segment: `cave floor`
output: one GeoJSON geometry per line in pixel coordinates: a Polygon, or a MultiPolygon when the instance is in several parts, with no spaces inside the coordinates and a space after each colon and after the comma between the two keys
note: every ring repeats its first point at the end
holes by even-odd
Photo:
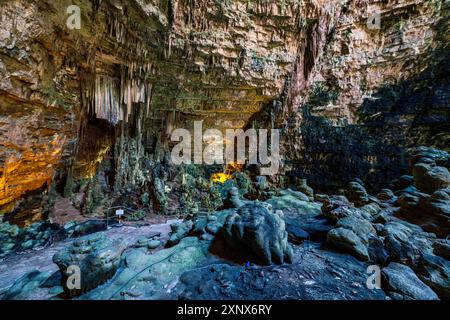
{"type": "MultiPolygon", "coordinates": [[[[54,273],[58,271],[58,266],[51,260],[57,252],[73,243],[77,239],[67,239],[63,241],[53,243],[47,247],[11,254],[0,261],[0,296],[12,286],[17,279],[19,279],[28,273],[36,270],[42,273],[54,273]]],[[[107,237],[113,240],[118,239],[125,241],[127,246],[130,246],[137,241],[140,237],[157,235],[161,241],[166,241],[169,233],[171,224],[179,220],[167,220],[165,223],[141,226],[125,225],[121,227],[113,227],[108,230],[103,231],[107,237]]],[[[52,297],[50,290],[38,290],[28,298],[32,299],[47,299],[52,297]]]]}
{"type": "MultiPolygon", "coordinates": [[[[300,245],[294,245],[294,260],[292,264],[265,266],[252,265],[248,266],[225,260],[214,255],[209,250],[211,243],[194,237],[183,238],[179,244],[167,249],[149,251],[140,249],[133,249],[132,245],[141,237],[149,237],[159,234],[161,242],[167,240],[170,230],[170,225],[175,220],[171,220],[166,223],[139,227],[127,226],[115,227],[103,232],[111,239],[122,239],[130,249],[124,258],[125,264],[133,266],[120,268],[114,277],[102,285],[78,298],[83,300],[160,299],[192,299],[196,300],[209,299],[231,300],[238,299],[248,300],[259,299],[332,300],[369,300],[386,299],[383,290],[369,290],[366,286],[366,265],[349,255],[322,248],[323,244],[316,242],[305,242],[300,245]]],[[[14,285],[22,286],[16,299],[39,300],[64,298],[57,280],[51,280],[60,273],[52,260],[54,254],[74,241],[72,239],[55,243],[43,249],[8,256],[0,263],[0,288],[3,293],[14,285]],[[35,270],[46,279],[49,285],[22,279],[35,270]]]]}

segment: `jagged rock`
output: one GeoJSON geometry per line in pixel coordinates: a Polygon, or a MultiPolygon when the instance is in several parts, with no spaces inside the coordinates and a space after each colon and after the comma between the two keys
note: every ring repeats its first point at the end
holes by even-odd
{"type": "Polygon", "coordinates": [[[327,243],[332,245],[349,253],[362,260],[369,260],[369,254],[366,245],[364,245],[360,238],[351,230],[342,227],[340,228],[332,229],[328,234],[327,239],[327,243]]]}
{"type": "Polygon", "coordinates": [[[106,230],[107,226],[104,220],[89,220],[88,221],[80,222],[70,222],[64,225],[64,229],[69,237],[80,237],[101,231],[102,231],[106,230]]]}
{"type": "Polygon", "coordinates": [[[314,191],[312,188],[307,185],[307,179],[298,179],[296,186],[297,190],[301,192],[307,196],[309,200],[310,201],[314,201],[314,191]]]}
{"type": "Polygon", "coordinates": [[[350,182],[347,191],[347,198],[348,198],[350,202],[352,202],[358,207],[362,206],[368,203],[369,203],[369,196],[366,190],[360,183],[356,182],[350,182]]]}
{"type": "Polygon", "coordinates": [[[388,189],[384,188],[386,189],[382,189],[377,195],[377,199],[381,200],[382,201],[387,202],[392,204],[393,202],[394,204],[397,199],[397,198],[392,190],[388,189]]]}
{"type": "Polygon", "coordinates": [[[29,296],[39,288],[43,286],[52,274],[52,272],[41,272],[38,270],[34,270],[27,273],[17,280],[2,296],[2,300],[24,300],[29,298],[29,296]]]}
{"type": "Polygon", "coordinates": [[[190,220],[180,223],[175,223],[170,226],[171,228],[171,233],[167,242],[167,247],[173,246],[177,244],[184,238],[188,236],[194,225],[195,224],[191,221],[190,220]]]}
{"type": "Polygon", "coordinates": [[[385,248],[389,254],[391,261],[403,263],[411,266],[417,264],[420,256],[428,252],[432,252],[432,245],[436,238],[434,234],[424,232],[420,227],[401,220],[391,221],[386,224],[380,235],[384,237],[385,248]]]}
{"type": "Polygon", "coordinates": [[[383,281],[382,283],[385,288],[385,291],[396,299],[409,300],[413,299],[418,300],[438,300],[438,296],[426,285],[418,278],[412,269],[399,263],[392,262],[387,267],[382,270],[383,281]]]}
{"type": "Polygon", "coordinates": [[[234,208],[239,208],[243,206],[244,204],[244,202],[240,199],[239,195],[239,191],[236,187],[232,187],[229,192],[226,199],[222,202],[224,203],[223,208],[227,209],[234,208]]]}
{"type": "Polygon", "coordinates": [[[13,250],[17,245],[16,239],[18,238],[20,232],[20,228],[18,226],[0,222],[0,257],[5,255],[13,251],[13,250]]]}
{"type": "Polygon", "coordinates": [[[446,188],[450,186],[450,173],[448,169],[444,167],[437,166],[433,166],[433,164],[428,164],[421,162],[415,164],[413,169],[414,183],[420,190],[426,193],[431,194],[439,189],[446,188]]]}
{"type": "Polygon", "coordinates": [[[414,270],[421,280],[434,290],[438,294],[441,299],[450,299],[450,261],[443,258],[428,252],[421,255],[416,264],[410,265],[414,270]]]}
{"type": "Polygon", "coordinates": [[[322,213],[327,214],[338,208],[343,207],[354,207],[354,205],[348,201],[348,199],[344,196],[339,196],[336,195],[332,196],[325,196],[323,200],[322,213]]]}
{"type": "Polygon", "coordinates": [[[434,254],[443,258],[450,261],[450,240],[446,239],[437,239],[433,244],[433,252],[434,254]]]}
{"type": "Polygon", "coordinates": [[[427,231],[432,232],[442,237],[446,237],[450,232],[450,188],[438,190],[428,197],[424,197],[419,200],[419,204],[420,212],[415,215],[417,218],[414,222],[418,224],[427,231]]]}
{"type": "Polygon", "coordinates": [[[418,163],[426,161],[425,159],[430,159],[434,161],[436,163],[440,165],[445,165],[450,158],[450,154],[442,150],[435,149],[430,147],[420,146],[414,150],[413,155],[410,157],[409,162],[410,167],[412,168],[418,163]]]}
{"type": "Polygon", "coordinates": [[[416,191],[412,193],[408,192],[402,193],[398,200],[401,210],[396,213],[397,217],[418,225],[428,232],[432,232],[441,237],[446,237],[450,231],[450,189],[442,189],[435,192],[430,196],[426,194],[416,191]]]}
{"type": "Polygon", "coordinates": [[[370,235],[369,238],[368,243],[368,247],[369,261],[380,266],[384,266],[388,260],[389,256],[389,255],[384,246],[384,243],[382,238],[376,236],[370,235]]]}
{"type": "Polygon", "coordinates": [[[273,263],[279,264],[292,261],[292,249],[288,243],[288,236],[285,227],[285,222],[277,215],[271,212],[264,206],[260,203],[256,202],[245,205],[236,212],[228,216],[224,225],[223,234],[226,242],[230,247],[238,249],[246,249],[265,264],[269,265],[273,263]]]}
{"type": "Polygon", "coordinates": [[[403,190],[409,187],[414,184],[414,180],[413,176],[408,175],[404,175],[399,178],[393,181],[392,184],[392,190],[396,191],[403,190]]]}
{"type": "Polygon", "coordinates": [[[372,218],[372,217],[368,212],[359,208],[356,208],[352,206],[341,206],[329,212],[324,212],[324,216],[330,219],[335,222],[341,219],[348,217],[356,217],[365,220],[369,220],[369,222],[372,218]]]}
{"type": "MultiPolygon", "coordinates": [[[[52,242],[54,237],[58,236],[60,230],[58,226],[56,225],[45,222],[37,222],[25,228],[19,228],[18,226],[5,222],[0,222],[0,257],[3,257],[13,252],[19,252],[31,249],[40,248],[52,242]]],[[[60,234],[59,237],[63,238],[65,234],[60,234]]]]}
{"type": "Polygon", "coordinates": [[[72,245],[63,249],[54,255],[53,262],[57,264],[60,270],[62,277],[62,285],[65,292],[71,296],[77,296],[95,288],[110,279],[115,273],[119,265],[121,255],[125,248],[124,242],[120,240],[114,241],[110,240],[102,233],[97,233],[74,241],[72,245]],[[70,266],[76,266],[80,268],[81,276],[81,289],[70,289],[67,285],[67,280],[72,275],[67,273],[70,266]]]}
{"type": "Polygon", "coordinates": [[[352,231],[361,239],[363,243],[367,244],[369,239],[370,235],[376,235],[376,231],[370,222],[366,220],[358,218],[359,217],[350,216],[339,220],[336,225],[337,228],[344,228],[352,231]]]}

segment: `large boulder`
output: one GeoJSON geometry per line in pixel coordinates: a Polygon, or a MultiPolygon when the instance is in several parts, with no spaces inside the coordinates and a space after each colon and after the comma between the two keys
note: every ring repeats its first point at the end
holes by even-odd
{"type": "Polygon", "coordinates": [[[370,222],[366,220],[355,217],[348,217],[341,219],[337,222],[336,227],[340,227],[348,229],[354,232],[364,243],[368,243],[370,235],[376,235],[376,231],[370,222]]]}
{"type": "Polygon", "coordinates": [[[421,210],[422,216],[420,220],[419,218],[418,224],[421,225],[424,230],[435,233],[439,236],[443,237],[447,237],[450,232],[450,188],[438,190],[428,197],[424,197],[420,199],[419,204],[421,210]]]}
{"type": "Polygon", "coordinates": [[[393,298],[397,300],[438,300],[436,293],[420,280],[411,268],[402,264],[393,262],[388,265],[387,267],[382,270],[382,284],[386,292],[393,298]]]}
{"type": "Polygon", "coordinates": [[[421,280],[434,290],[439,296],[441,298],[446,300],[450,300],[450,261],[444,258],[428,252],[421,255],[417,263],[411,266],[414,270],[421,280]]]}
{"type": "Polygon", "coordinates": [[[359,259],[366,261],[369,260],[369,255],[367,247],[358,236],[356,233],[351,230],[344,228],[340,227],[331,230],[328,234],[327,239],[327,243],[353,255],[359,259]]]}
{"type": "Polygon", "coordinates": [[[243,200],[240,199],[240,196],[238,188],[234,187],[232,187],[229,191],[225,200],[223,200],[223,209],[239,208],[243,206],[245,204],[243,200]]]}
{"type": "Polygon", "coordinates": [[[288,242],[288,235],[285,228],[285,222],[276,214],[270,211],[268,207],[258,202],[246,204],[227,218],[223,229],[223,233],[226,243],[231,247],[239,250],[244,249],[255,256],[263,264],[269,265],[273,263],[277,264],[290,263],[292,260],[292,249],[288,242]]]}
{"type": "Polygon", "coordinates": [[[306,195],[309,199],[310,201],[314,201],[314,190],[310,187],[309,187],[307,183],[307,179],[298,179],[296,185],[297,190],[302,193],[306,195]]]}
{"type": "MultiPolygon", "coordinates": [[[[194,222],[190,220],[186,220],[188,221],[181,222],[177,222],[173,224],[170,225],[171,231],[169,238],[167,242],[167,247],[170,247],[175,245],[179,243],[183,238],[187,237],[193,228],[194,226],[194,222]]],[[[199,228],[199,226],[200,222],[197,223],[197,228],[199,228]]]]}
{"type": "Polygon", "coordinates": [[[448,169],[440,166],[436,166],[432,163],[423,163],[421,162],[414,165],[413,171],[414,183],[420,190],[426,193],[431,194],[436,191],[440,189],[446,188],[450,186],[450,173],[448,169]]]}
{"type": "Polygon", "coordinates": [[[102,233],[96,233],[85,237],[75,240],[73,244],[61,250],[53,256],[53,262],[58,265],[62,278],[62,285],[66,293],[70,296],[74,297],[93,289],[102,284],[112,277],[116,272],[120,262],[120,258],[122,253],[126,247],[125,243],[121,239],[114,241],[110,240],[102,233]],[[73,271],[70,267],[79,267],[81,284],[80,289],[73,289],[68,286],[68,280],[73,271]]]}
{"type": "Polygon", "coordinates": [[[411,266],[417,264],[421,256],[426,253],[431,253],[433,250],[433,244],[436,239],[435,234],[424,232],[420,227],[401,220],[387,222],[380,234],[384,239],[385,247],[392,261],[403,263],[411,266]]]}
{"type": "Polygon", "coordinates": [[[354,182],[350,182],[347,191],[347,198],[352,202],[358,207],[362,206],[370,202],[369,196],[364,186],[357,182],[353,181],[354,182]]]}
{"type": "Polygon", "coordinates": [[[431,196],[417,191],[410,191],[402,193],[397,201],[401,207],[396,216],[410,222],[418,225],[428,232],[434,233],[440,237],[446,238],[450,231],[450,188],[435,191],[431,196]]]}
{"type": "Polygon", "coordinates": [[[181,274],[189,270],[195,270],[199,273],[203,266],[217,261],[209,254],[208,249],[210,244],[195,237],[185,237],[178,244],[170,248],[151,253],[142,248],[132,248],[123,253],[121,260],[121,266],[113,278],[103,285],[96,288],[86,294],[78,298],[81,300],[164,300],[164,296],[168,294],[170,299],[170,293],[173,287],[179,280],[181,274]]]}
{"type": "Polygon", "coordinates": [[[412,151],[412,155],[409,160],[409,164],[412,169],[415,164],[429,160],[432,160],[439,165],[445,166],[450,158],[450,154],[448,152],[430,147],[421,146],[412,151]]]}

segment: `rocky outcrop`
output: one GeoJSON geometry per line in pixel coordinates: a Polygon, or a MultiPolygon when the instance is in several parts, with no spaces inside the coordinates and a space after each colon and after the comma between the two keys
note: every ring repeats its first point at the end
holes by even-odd
{"type": "Polygon", "coordinates": [[[0,258],[12,253],[24,251],[43,247],[52,243],[55,238],[57,240],[65,237],[64,233],[57,225],[53,225],[45,222],[41,222],[35,223],[26,228],[19,228],[18,226],[7,223],[0,222],[0,258]]]}
{"type": "Polygon", "coordinates": [[[286,157],[285,168],[288,174],[300,176],[309,180],[314,188],[335,190],[343,187],[357,176],[365,181],[367,189],[372,192],[384,186],[380,181],[391,180],[408,171],[408,149],[418,145],[430,145],[446,150],[448,146],[448,124],[449,120],[448,103],[449,82],[448,43],[441,35],[448,32],[448,4],[444,1],[403,0],[395,2],[349,1],[340,12],[332,30],[329,34],[321,54],[316,55],[312,48],[308,48],[314,68],[302,68],[302,79],[309,79],[301,84],[293,82],[288,100],[296,100],[295,111],[279,114],[277,123],[285,129],[284,153],[286,157]],[[380,26],[374,26],[369,23],[379,12],[380,26]]]}
{"type": "Polygon", "coordinates": [[[398,201],[401,208],[397,216],[420,225],[427,231],[435,233],[442,237],[446,237],[450,231],[450,222],[449,218],[450,208],[448,184],[450,178],[447,167],[437,165],[439,164],[446,165],[449,158],[448,153],[433,148],[419,147],[414,152],[409,161],[413,174],[413,185],[410,185],[398,191],[399,196],[398,201]]]}
{"type": "Polygon", "coordinates": [[[397,263],[390,263],[389,266],[382,270],[386,292],[395,300],[439,300],[436,294],[418,278],[410,268],[404,265],[397,263]]]}
{"type": "Polygon", "coordinates": [[[292,262],[292,249],[288,243],[288,235],[285,229],[285,223],[278,215],[271,212],[264,206],[259,203],[252,203],[242,206],[236,213],[232,213],[227,219],[224,225],[223,232],[226,243],[232,248],[239,250],[245,250],[252,254],[256,259],[256,261],[260,260],[264,264],[280,264],[292,262]]]}
{"type": "Polygon", "coordinates": [[[53,258],[53,262],[57,264],[61,273],[61,284],[67,294],[72,297],[76,297],[93,289],[110,279],[116,272],[120,262],[121,255],[126,246],[122,240],[110,241],[103,233],[97,233],[78,240],[77,240],[70,246],[57,253],[53,258]],[[69,278],[78,270],[73,267],[79,268],[79,274],[80,286],[77,288],[69,278]]]}

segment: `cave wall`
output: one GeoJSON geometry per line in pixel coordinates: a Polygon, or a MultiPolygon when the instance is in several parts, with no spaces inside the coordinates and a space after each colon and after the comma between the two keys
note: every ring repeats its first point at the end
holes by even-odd
{"type": "MultiPolygon", "coordinates": [[[[282,128],[284,173],[305,175],[321,184],[331,178],[344,183],[350,176],[348,165],[335,166],[349,156],[359,153],[353,160],[364,165],[354,171],[364,178],[373,170],[373,157],[385,152],[380,143],[394,144],[389,137],[401,137],[405,142],[378,166],[380,173],[386,166],[402,168],[400,152],[413,142],[448,147],[448,85],[442,65],[448,58],[448,2],[440,0],[349,1],[238,0],[234,1],[148,0],[110,0],[46,1],[2,0],[0,7],[0,213],[29,214],[41,219],[44,215],[38,206],[28,207],[27,202],[36,202],[36,196],[69,179],[87,179],[94,176],[104,157],[116,157],[111,161],[117,165],[131,143],[145,154],[155,152],[174,127],[189,127],[193,120],[204,120],[204,127],[239,128],[257,122],[282,128]],[[67,9],[73,3],[81,8],[81,30],[67,29],[67,9]],[[366,22],[374,8],[381,9],[381,29],[370,30],[366,22]],[[368,137],[363,141],[380,148],[358,148],[362,136],[368,137]],[[411,90],[419,81],[422,87],[412,95],[411,90]],[[330,141],[338,141],[339,135],[344,137],[330,149],[330,141]],[[407,98],[417,96],[415,107],[407,98]],[[347,138],[353,130],[359,138],[347,138]],[[316,121],[317,116],[331,121],[316,121]],[[402,123],[396,128],[391,127],[394,122],[402,123]],[[385,128],[392,128],[388,138],[385,128]]],[[[120,173],[128,181],[142,181],[141,170],[120,173]]]]}
{"type": "Polygon", "coordinates": [[[104,156],[112,150],[116,138],[129,135],[147,137],[138,143],[167,136],[169,127],[186,126],[194,120],[203,119],[206,127],[233,128],[242,127],[251,115],[260,110],[263,104],[279,95],[294,64],[298,45],[299,23],[302,9],[296,1],[192,1],[182,0],[88,1],[30,1],[1,1],[0,58],[0,212],[7,213],[25,210],[27,194],[48,190],[54,180],[91,177],[104,156]],[[81,29],[69,30],[66,23],[70,15],[66,9],[73,4],[79,6],[81,14],[81,29]],[[115,128],[104,138],[90,125],[96,118],[108,121],[115,128]]]}
{"type": "Polygon", "coordinates": [[[352,1],[345,4],[321,48],[321,52],[314,61],[307,76],[302,75],[307,81],[301,85],[300,95],[296,93],[298,84],[293,83],[285,99],[285,110],[278,117],[278,124],[284,131],[285,174],[307,177],[314,187],[324,190],[343,188],[349,181],[357,177],[366,181],[369,190],[377,190],[399,175],[407,173],[407,159],[410,148],[419,145],[433,146],[448,151],[450,126],[448,69],[449,65],[448,35],[449,23],[449,3],[444,1],[352,1]],[[376,7],[380,13],[380,29],[372,29],[366,21],[376,7]]]}

